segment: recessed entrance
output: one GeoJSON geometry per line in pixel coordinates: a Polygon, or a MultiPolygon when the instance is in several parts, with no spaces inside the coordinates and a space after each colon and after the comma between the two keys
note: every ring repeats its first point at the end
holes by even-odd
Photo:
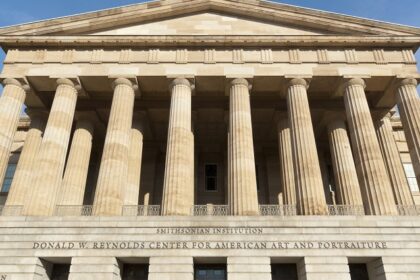
{"type": "Polygon", "coordinates": [[[298,280],[297,269],[297,268],[296,264],[273,264],[271,265],[272,273],[272,280],[298,280]]]}
{"type": "Polygon", "coordinates": [[[123,267],[122,280],[147,280],[148,278],[148,269],[149,265],[147,264],[124,264],[123,267]]]}
{"type": "Polygon", "coordinates": [[[197,280],[226,280],[227,278],[227,272],[226,265],[224,264],[196,264],[195,267],[194,272],[195,270],[195,275],[194,279],[197,280]]]}
{"type": "Polygon", "coordinates": [[[351,279],[352,280],[369,280],[369,276],[368,272],[367,265],[363,263],[359,264],[353,263],[354,264],[349,264],[351,279]]]}

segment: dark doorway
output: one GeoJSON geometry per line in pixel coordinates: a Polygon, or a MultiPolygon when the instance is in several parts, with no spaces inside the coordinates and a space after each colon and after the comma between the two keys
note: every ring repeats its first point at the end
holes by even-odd
{"type": "Polygon", "coordinates": [[[271,265],[272,273],[272,280],[298,280],[297,268],[296,264],[273,264],[271,265]]]}
{"type": "Polygon", "coordinates": [[[224,264],[218,265],[220,264],[196,264],[194,269],[195,273],[195,280],[226,280],[227,278],[227,272],[226,265],[224,264]]]}
{"type": "Polygon", "coordinates": [[[124,264],[123,267],[122,280],[147,280],[148,278],[148,273],[149,265],[147,264],[124,264]]]}
{"type": "Polygon", "coordinates": [[[70,264],[53,264],[52,270],[51,273],[51,280],[68,280],[69,276],[70,266],[70,264]]]}
{"type": "Polygon", "coordinates": [[[366,264],[349,264],[350,270],[351,280],[369,280],[369,278],[367,266],[366,264]]]}

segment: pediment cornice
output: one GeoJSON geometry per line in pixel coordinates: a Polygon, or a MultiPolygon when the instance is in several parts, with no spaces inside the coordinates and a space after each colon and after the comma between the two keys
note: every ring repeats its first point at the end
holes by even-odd
{"type": "Polygon", "coordinates": [[[360,18],[288,5],[264,1],[247,0],[167,0],[139,4],[54,19],[2,28],[0,28],[0,35],[7,36],[28,35],[35,36],[52,36],[85,35],[100,31],[129,25],[156,21],[191,14],[205,12],[215,12],[238,16],[256,20],[324,31],[328,34],[333,34],[345,36],[420,36],[420,29],[418,28],[360,18]]]}

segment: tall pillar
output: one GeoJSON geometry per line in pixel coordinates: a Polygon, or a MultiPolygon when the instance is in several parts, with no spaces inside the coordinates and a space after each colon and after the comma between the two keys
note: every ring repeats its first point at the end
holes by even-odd
{"type": "Polygon", "coordinates": [[[8,206],[24,206],[30,198],[30,194],[32,190],[32,185],[34,177],[34,170],[36,166],[35,160],[37,155],[38,154],[42,139],[42,133],[44,130],[47,116],[45,112],[41,111],[27,111],[31,119],[30,127],[27,133],[22,151],[20,155],[19,159],[13,179],[7,198],[5,205],[8,206]]]}
{"type": "Polygon", "coordinates": [[[102,156],[95,195],[93,209],[95,215],[102,216],[110,216],[121,215],[124,197],[124,189],[127,183],[129,159],[130,138],[131,132],[133,113],[135,95],[132,82],[124,78],[118,78],[113,82],[114,92],[102,156]]]}
{"type": "Polygon", "coordinates": [[[287,97],[287,101],[291,133],[292,149],[296,189],[297,208],[299,213],[303,215],[321,215],[327,212],[326,202],[315,140],[307,94],[308,83],[303,79],[293,79],[288,83],[287,97]]]}
{"type": "Polygon", "coordinates": [[[9,160],[11,148],[19,121],[19,119],[26,96],[26,92],[27,88],[15,79],[5,79],[3,82],[4,87],[3,92],[0,98],[0,184],[3,183],[9,160]]]}
{"type": "Polygon", "coordinates": [[[162,211],[163,215],[189,215],[194,202],[193,169],[194,171],[194,138],[191,129],[191,87],[190,83],[187,79],[179,78],[173,81],[171,85],[171,103],[167,143],[166,160],[162,204],[162,211]]]}
{"type": "Polygon", "coordinates": [[[230,89],[229,133],[229,169],[229,202],[231,210],[231,214],[236,215],[259,215],[259,210],[256,179],[256,171],[253,140],[249,88],[248,80],[242,79],[236,79],[231,82],[230,89]]]}
{"type": "Polygon", "coordinates": [[[293,163],[292,148],[290,130],[289,121],[287,117],[282,119],[278,123],[278,139],[279,145],[280,167],[280,172],[281,184],[283,192],[283,203],[286,205],[296,205],[296,188],[295,183],[293,163]]]}
{"type": "Polygon", "coordinates": [[[340,118],[337,118],[328,124],[328,134],[332,164],[333,168],[336,187],[337,204],[343,205],[362,206],[363,204],[360,188],[355,165],[346,127],[344,120],[340,118]]]}
{"type": "Polygon", "coordinates": [[[414,205],[414,201],[403,166],[398,148],[394,138],[393,131],[390,119],[390,115],[387,115],[378,122],[376,128],[377,134],[386,168],[390,179],[394,196],[395,202],[398,205],[414,205]]]}
{"type": "Polygon", "coordinates": [[[395,205],[390,182],[386,170],[377,138],[365,92],[365,82],[361,79],[352,79],[345,84],[344,100],[351,139],[354,150],[356,169],[358,175],[365,211],[367,215],[393,215],[397,214],[397,209],[395,205]]]}
{"type": "Polygon", "coordinates": [[[85,191],[89,167],[91,153],[94,128],[92,121],[86,118],[81,118],[77,121],[76,128],[74,132],[71,146],[63,179],[60,190],[59,197],[57,201],[57,205],[75,206],[79,206],[83,205],[85,191]]]}
{"type": "Polygon", "coordinates": [[[134,206],[139,204],[140,183],[142,162],[143,142],[143,127],[140,119],[139,118],[138,113],[134,115],[133,123],[130,136],[130,147],[128,172],[127,183],[124,195],[124,205],[130,205],[134,206]]]}
{"type": "Polygon", "coordinates": [[[417,81],[412,78],[402,80],[397,90],[396,97],[400,115],[408,145],[412,162],[418,183],[420,184],[420,101],[418,97],[417,88],[417,81]]]}
{"type": "Polygon", "coordinates": [[[68,79],[57,79],[57,87],[47,124],[38,155],[36,156],[37,171],[34,179],[33,190],[30,201],[28,201],[27,207],[24,207],[24,214],[34,216],[45,216],[52,215],[54,211],[58,192],[61,184],[72,126],[75,112],[77,97],[77,91],[73,82],[68,79]]]}

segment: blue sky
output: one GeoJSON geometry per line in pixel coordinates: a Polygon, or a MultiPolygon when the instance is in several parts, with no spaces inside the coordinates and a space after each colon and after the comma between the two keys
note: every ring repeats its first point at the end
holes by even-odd
{"type": "MultiPolygon", "coordinates": [[[[399,1],[391,0],[283,0],[273,2],[278,2],[340,13],[361,17],[420,27],[420,17],[418,13],[420,10],[420,0],[403,0],[399,1]]],[[[0,12],[0,27],[63,16],[103,9],[145,2],[137,0],[38,0],[11,0],[2,2],[0,12]]],[[[0,61],[4,59],[4,53],[0,50],[0,61]]],[[[420,52],[418,52],[417,59],[420,60],[420,52]]],[[[1,62],[0,63],[0,68],[2,68],[1,62]]]]}

